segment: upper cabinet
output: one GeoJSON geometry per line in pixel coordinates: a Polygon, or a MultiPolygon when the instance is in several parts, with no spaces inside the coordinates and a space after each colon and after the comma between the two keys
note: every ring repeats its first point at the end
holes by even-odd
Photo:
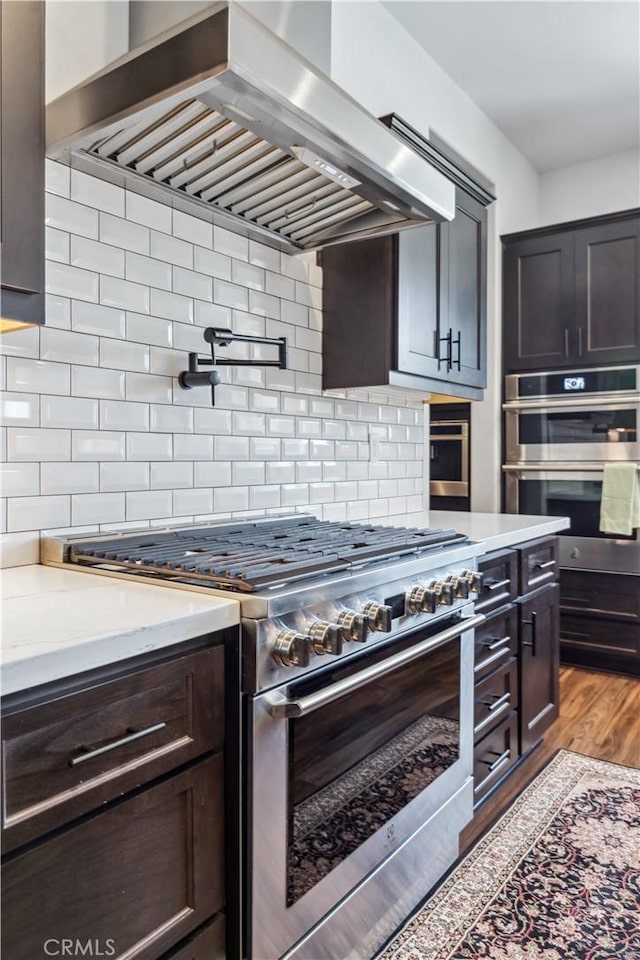
{"type": "Polygon", "coordinates": [[[453,179],[456,187],[456,214],[451,222],[408,229],[399,234],[324,249],[321,256],[323,271],[323,385],[325,389],[383,386],[410,388],[479,400],[486,382],[486,317],[487,205],[493,198],[441,152],[420,138],[425,157],[453,179]]]}
{"type": "Polygon", "coordinates": [[[2,244],[1,272],[0,329],[11,329],[15,322],[37,324],[44,323],[44,52],[45,4],[36,0],[22,0],[15,2],[5,0],[0,6],[1,82],[0,107],[1,145],[0,176],[1,180],[0,237],[2,244]]]}
{"type": "Polygon", "coordinates": [[[503,361],[505,372],[627,362],[640,362],[640,211],[635,211],[503,237],[504,248],[503,361]]]}

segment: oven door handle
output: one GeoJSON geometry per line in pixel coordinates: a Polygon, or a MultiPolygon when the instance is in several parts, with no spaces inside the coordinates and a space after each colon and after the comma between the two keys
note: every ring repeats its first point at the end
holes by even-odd
{"type": "Polygon", "coordinates": [[[400,652],[357,673],[316,692],[296,700],[289,700],[277,690],[267,694],[268,712],[275,719],[286,719],[302,717],[357,689],[397,668],[409,663],[426,653],[458,637],[462,634],[479,626],[487,620],[483,614],[476,614],[458,621],[455,625],[400,652]]]}

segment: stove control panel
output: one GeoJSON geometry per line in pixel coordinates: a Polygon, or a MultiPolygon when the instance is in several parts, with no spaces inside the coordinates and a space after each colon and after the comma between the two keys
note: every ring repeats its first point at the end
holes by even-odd
{"type": "Polygon", "coordinates": [[[342,653],[342,648],[343,640],[340,625],[326,621],[318,620],[312,623],[308,629],[308,635],[313,652],[320,655],[326,654],[339,655],[342,653]]]}
{"type": "Polygon", "coordinates": [[[407,611],[413,614],[424,613],[435,613],[437,604],[437,598],[435,593],[430,589],[426,587],[416,586],[407,591],[405,598],[405,602],[407,611]]]}
{"type": "Polygon", "coordinates": [[[393,607],[387,604],[379,603],[373,601],[368,601],[362,609],[362,613],[367,619],[369,627],[372,631],[386,632],[390,632],[392,628],[393,607]]]}
{"type": "Polygon", "coordinates": [[[345,609],[338,616],[337,622],[344,640],[362,643],[367,640],[369,625],[368,620],[363,613],[358,613],[352,610],[345,609]]]}
{"type": "Polygon", "coordinates": [[[276,636],[271,653],[274,660],[278,665],[288,667],[288,666],[305,667],[309,665],[309,646],[308,637],[293,630],[281,630],[276,636]]]}

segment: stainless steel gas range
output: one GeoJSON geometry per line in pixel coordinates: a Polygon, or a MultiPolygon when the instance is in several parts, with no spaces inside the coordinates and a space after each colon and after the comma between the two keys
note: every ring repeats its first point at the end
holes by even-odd
{"type": "Polygon", "coordinates": [[[473,681],[474,630],[485,618],[474,614],[474,599],[480,585],[476,558],[483,549],[450,530],[423,530],[325,522],[300,515],[43,542],[43,561],[169,581],[184,588],[230,592],[241,602],[241,741],[243,745],[243,858],[245,878],[243,955],[260,960],[275,958],[371,957],[457,857],[459,832],[472,817],[473,681]]]}

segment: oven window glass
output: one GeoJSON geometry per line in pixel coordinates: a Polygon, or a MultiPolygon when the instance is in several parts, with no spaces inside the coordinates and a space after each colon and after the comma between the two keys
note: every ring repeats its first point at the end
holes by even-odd
{"type": "MultiPolygon", "coordinates": [[[[597,537],[605,537],[599,529],[602,482],[598,480],[564,479],[553,479],[547,480],[530,479],[519,481],[519,513],[524,514],[551,516],[568,516],[571,521],[570,534],[574,536],[597,537]]],[[[625,539],[621,535],[617,539],[625,539]]]]}
{"type": "MultiPolygon", "coordinates": [[[[289,721],[289,807],[287,903],[291,906],[457,761],[460,755],[460,642],[459,638],[306,716],[289,721]]],[[[359,658],[357,666],[334,671],[327,679],[329,683],[363,668],[371,659],[359,658]]]]}
{"type": "Polygon", "coordinates": [[[521,444],[604,444],[636,441],[636,409],[609,410],[593,410],[538,413],[520,413],[518,420],[519,440],[521,444]]]}
{"type": "Polygon", "coordinates": [[[463,444],[461,440],[440,440],[432,438],[430,456],[430,479],[445,481],[463,481],[463,444]]]}

